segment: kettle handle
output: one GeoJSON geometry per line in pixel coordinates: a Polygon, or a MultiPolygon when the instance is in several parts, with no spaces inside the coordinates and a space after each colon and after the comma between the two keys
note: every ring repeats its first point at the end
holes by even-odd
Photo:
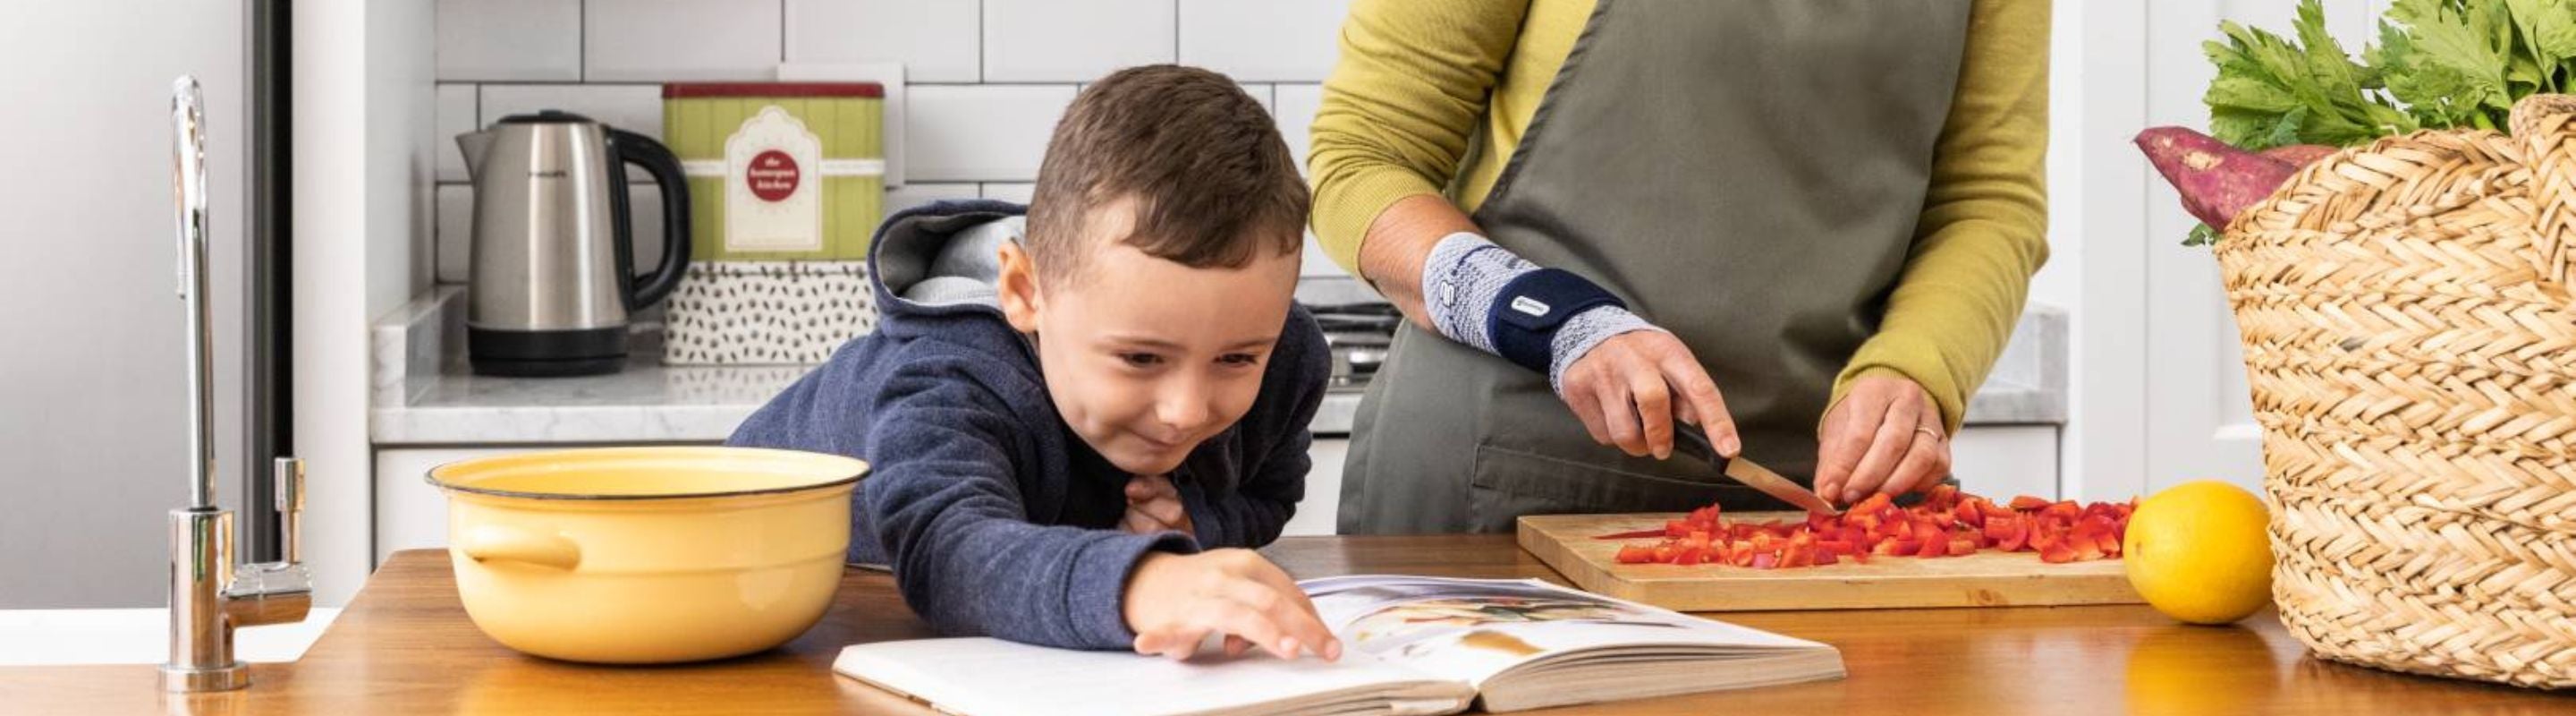
{"type": "MultiPolygon", "coordinates": [[[[655,269],[620,283],[628,288],[624,295],[627,310],[633,312],[660,302],[676,287],[684,274],[691,255],[690,202],[686,177],[678,159],[666,146],[646,136],[608,127],[610,144],[619,163],[637,164],[653,175],[663,194],[663,252],[655,269]]],[[[617,256],[632,257],[633,236],[624,198],[624,182],[617,181],[616,226],[617,256]]],[[[624,179],[621,167],[610,173],[614,179],[624,179]]],[[[621,271],[632,269],[621,263],[621,271]]]]}

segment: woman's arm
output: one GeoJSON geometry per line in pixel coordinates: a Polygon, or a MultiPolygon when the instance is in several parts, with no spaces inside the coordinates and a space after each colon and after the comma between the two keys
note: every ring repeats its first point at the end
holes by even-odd
{"type": "Polygon", "coordinates": [[[1326,252],[1348,271],[1367,280],[1423,328],[1431,328],[1421,303],[1420,280],[1423,261],[1440,238],[1459,231],[1481,233],[1460,210],[1441,196],[1441,189],[1454,178],[1518,35],[1528,0],[1359,0],[1353,4],[1340,36],[1340,58],[1325,84],[1321,105],[1311,127],[1310,170],[1316,191],[1311,224],[1326,252]]]}
{"type": "Polygon", "coordinates": [[[1373,284],[1418,326],[1548,374],[1553,386],[1597,441],[1636,455],[1669,456],[1675,420],[1700,425],[1721,453],[1736,454],[1741,445],[1721,396],[1703,366],[1676,338],[1614,305],[1574,311],[1548,338],[1543,351],[1509,351],[1487,331],[1493,305],[1473,301],[1540,269],[1482,240],[1482,231],[1439,190],[1451,182],[1524,21],[1528,3],[1490,0],[1363,0],[1355,4],[1343,30],[1341,60],[1328,80],[1312,133],[1310,167],[1316,183],[1313,228],[1333,259],[1373,284]],[[1426,304],[1426,281],[1440,275],[1446,303],[1426,304]]]}
{"type": "Polygon", "coordinates": [[[2047,257],[2044,162],[2047,140],[2050,4],[2040,0],[1978,0],[1974,3],[1955,100],[1937,144],[1925,206],[1909,257],[1888,300],[1879,332],[1863,344],[1837,378],[1833,403],[1820,426],[1818,490],[1830,498],[1919,489],[1945,477],[1948,461],[1947,435],[1957,432],[1968,400],[1997,360],[2022,312],[2030,278],[2047,257]]]}

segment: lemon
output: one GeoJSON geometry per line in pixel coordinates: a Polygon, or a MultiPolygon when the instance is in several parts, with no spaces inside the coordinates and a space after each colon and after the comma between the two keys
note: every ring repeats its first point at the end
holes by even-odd
{"type": "Polygon", "coordinates": [[[2122,545],[2126,573],[2133,586],[2156,610],[2186,623],[2223,624],[2238,621],[2269,604],[2272,560],[2266,532],[2267,510],[2258,497],[2234,485],[2212,479],[2183,483],[2157,493],[2140,503],[2131,517],[2122,545]]]}

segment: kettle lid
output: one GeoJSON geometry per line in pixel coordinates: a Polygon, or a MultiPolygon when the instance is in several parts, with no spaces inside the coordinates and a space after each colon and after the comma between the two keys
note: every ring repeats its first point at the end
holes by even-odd
{"type": "Polygon", "coordinates": [[[528,114],[515,114],[506,116],[498,120],[497,124],[507,125],[514,124],[549,124],[564,123],[597,124],[594,120],[582,115],[550,109],[528,114]]]}

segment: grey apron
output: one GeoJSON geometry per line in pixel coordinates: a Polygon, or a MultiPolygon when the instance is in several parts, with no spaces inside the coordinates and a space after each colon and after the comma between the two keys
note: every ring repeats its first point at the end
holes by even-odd
{"type": "MultiPolygon", "coordinates": [[[[1972,0],[1600,0],[1475,221],[1493,241],[1540,265],[1573,270],[1622,297],[1634,312],[1676,334],[1711,372],[1739,426],[1747,454],[1800,481],[1812,480],[1818,422],[1835,376],[1877,325],[1924,206],[1930,164],[1954,94],[1972,0]]],[[[1507,531],[1521,514],[1679,510],[1718,501],[1736,509],[1783,506],[1688,459],[1633,458],[1594,441],[1541,375],[1407,324],[1359,407],[1342,489],[1338,528],[1345,533],[1507,531]]]]}

